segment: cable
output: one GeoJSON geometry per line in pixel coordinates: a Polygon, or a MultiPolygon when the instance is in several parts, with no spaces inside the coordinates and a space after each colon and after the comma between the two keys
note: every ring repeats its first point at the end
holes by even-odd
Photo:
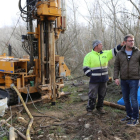
{"type": "Polygon", "coordinates": [[[41,114],[43,114],[46,116],[38,116],[32,115],[35,117],[47,117],[55,119],[60,121],[60,119],[58,119],[58,118],[46,115],[45,115],[46,114],[38,110],[33,101],[29,92],[29,85],[27,88],[27,93],[29,96],[31,100],[33,105],[37,111],[41,114]]]}
{"type": "Polygon", "coordinates": [[[48,2],[52,2],[55,0],[49,1],[43,1],[37,5],[37,0],[36,1],[36,3],[34,7],[29,11],[25,11],[24,9],[36,0],[31,1],[28,5],[26,5],[23,9],[21,6],[21,0],[19,0],[19,8],[21,12],[21,15],[22,19],[26,22],[28,22],[30,18],[31,19],[33,20],[34,18],[31,17],[32,12],[40,5],[42,4],[46,4],[47,3],[48,5],[48,2]],[[22,14],[24,14],[28,17],[24,17],[22,14]],[[25,21],[25,19],[26,19],[26,20],[25,21]]]}
{"type": "Polygon", "coordinates": [[[33,105],[38,112],[42,114],[44,114],[44,113],[38,110],[33,101],[29,92],[29,85],[27,88],[27,93],[29,96],[31,100],[33,105]]]}
{"type": "MultiPolygon", "coordinates": [[[[37,0],[34,0],[30,2],[23,8],[21,6],[21,0],[19,0],[19,6],[18,4],[19,8],[19,9],[21,13],[20,15],[25,22],[28,22],[31,17],[29,17],[30,13],[30,11],[25,11],[24,9],[29,6],[34,2],[37,3],[37,0]],[[26,15],[28,17],[23,16],[26,15]],[[23,14],[25,15],[22,15],[23,14]]],[[[35,6],[34,5],[34,7],[35,7],[35,6]]]]}
{"type": "Polygon", "coordinates": [[[37,2],[37,0],[34,0],[29,3],[23,8],[21,6],[21,0],[19,0],[19,7],[20,11],[25,12],[27,15],[28,11],[23,10],[28,6],[34,2],[37,2]]]}

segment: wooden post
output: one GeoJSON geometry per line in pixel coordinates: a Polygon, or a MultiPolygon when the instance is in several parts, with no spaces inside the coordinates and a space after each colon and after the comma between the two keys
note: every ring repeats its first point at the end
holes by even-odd
{"type": "Polygon", "coordinates": [[[11,127],[9,129],[9,140],[15,140],[15,136],[14,129],[15,128],[11,127]]]}

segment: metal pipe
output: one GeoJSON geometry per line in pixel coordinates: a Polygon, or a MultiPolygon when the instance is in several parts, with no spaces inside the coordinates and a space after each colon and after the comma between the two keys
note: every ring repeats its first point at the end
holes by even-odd
{"type": "Polygon", "coordinates": [[[20,93],[17,89],[14,84],[11,84],[11,88],[13,88],[16,92],[20,99],[27,113],[31,120],[30,120],[26,133],[27,140],[31,140],[30,135],[30,131],[33,121],[33,117],[27,107],[20,93]]]}
{"type": "Polygon", "coordinates": [[[50,56],[50,72],[51,80],[51,84],[52,96],[53,94],[52,99],[53,97],[52,101],[52,105],[55,105],[56,99],[56,88],[55,81],[56,83],[55,78],[55,41],[54,36],[53,23],[49,21],[48,23],[50,27],[49,32],[49,42],[50,56]]]}
{"type": "MultiPolygon", "coordinates": [[[[30,68],[33,67],[34,63],[33,65],[34,60],[33,51],[33,35],[31,34],[27,35],[29,36],[29,40],[27,41],[29,41],[30,49],[30,68]]],[[[27,19],[29,19],[28,22],[28,32],[33,32],[33,22],[31,16],[32,15],[27,14],[27,19]]],[[[29,4],[27,7],[27,12],[30,12],[31,10],[31,8],[29,4]]],[[[29,1],[26,2],[29,3],[29,1]]]]}
{"type": "Polygon", "coordinates": [[[45,43],[46,47],[45,48],[46,50],[46,77],[47,81],[46,79],[46,84],[49,84],[49,38],[48,33],[49,35],[48,26],[48,21],[46,18],[45,26],[45,30],[46,34],[45,38],[46,42],[45,41],[46,45],[45,43]]]}
{"type": "Polygon", "coordinates": [[[41,84],[41,39],[40,35],[41,29],[41,24],[38,23],[38,30],[39,34],[38,41],[38,67],[39,71],[38,69],[39,77],[39,81],[41,84]]]}
{"type": "Polygon", "coordinates": [[[12,56],[12,48],[10,44],[9,43],[8,50],[8,56],[12,56]]]}
{"type": "Polygon", "coordinates": [[[44,60],[44,55],[45,57],[44,52],[45,48],[44,47],[44,33],[43,26],[43,22],[42,20],[40,27],[41,27],[40,30],[40,34],[41,40],[40,38],[41,42],[40,41],[41,45],[41,84],[44,85],[45,83],[45,75],[44,71],[45,73],[44,60]]]}

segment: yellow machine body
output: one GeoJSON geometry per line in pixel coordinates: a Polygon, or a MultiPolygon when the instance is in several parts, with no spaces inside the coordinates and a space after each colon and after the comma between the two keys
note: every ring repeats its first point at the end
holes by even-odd
{"type": "MultiPolygon", "coordinates": [[[[29,78],[31,81],[33,78],[33,76],[36,80],[38,79],[38,69],[39,69],[37,65],[37,59],[35,60],[36,66],[31,74],[29,73],[27,73],[27,61],[28,63],[29,59],[18,59],[17,61],[17,57],[14,61],[14,58],[11,59],[11,57],[4,57],[4,58],[0,60],[0,84],[4,85],[0,87],[2,89],[10,88],[10,86],[13,82],[15,84],[20,92],[27,93],[27,89],[26,89],[25,85],[29,84],[28,82],[29,78]],[[15,74],[18,78],[15,80],[12,78],[15,74]]],[[[64,61],[64,57],[56,55],[55,58],[56,63],[59,63],[59,76],[70,76],[70,71],[66,65],[64,61]]],[[[36,88],[38,88],[35,86],[33,88],[32,86],[30,92],[32,93],[37,92],[36,88]]],[[[37,81],[36,81],[35,80],[35,85],[37,84],[37,81]]],[[[61,82],[62,84],[62,81],[61,82]]]]}
{"type": "Polygon", "coordinates": [[[54,18],[62,16],[61,15],[61,9],[58,9],[57,2],[50,2],[49,6],[48,3],[49,2],[44,2],[40,1],[41,2],[38,2],[37,6],[38,4],[37,9],[38,7],[37,12],[37,14],[40,16],[47,16],[50,17],[48,16],[52,17],[56,17],[54,18]]]}
{"type": "Polygon", "coordinates": [[[36,12],[32,13],[34,18],[37,19],[37,27],[35,28],[35,32],[31,32],[31,31],[28,32],[28,36],[33,36],[38,42],[38,54],[37,58],[34,58],[33,63],[34,61],[34,65],[33,67],[29,69],[28,64],[30,61],[29,57],[23,57],[22,59],[16,58],[10,56],[6,56],[6,54],[0,56],[0,89],[9,89],[12,83],[16,86],[19,91],[19,92],[27,94],[29,88],[29,93],[33,93],[38,92],[41,94],[41,98],[44,99],[49,99],[53,101],[51,102],[55,102],[56,98],[61,96],[60,95],[60,89],[64,87],[63,79],[62,77],[70,75],[70,71],[66,65],[64,61],[64,57],[56,55],[55,54],[55,42],[59,37],[60,32],[64,32],[65,29],[61,28],[63,27],[62,22],[62,10],[60,7],[61,0],[55,0],[51,1],[41,1],[37,2],[36,7],[36,12]],[[48,30],[47,35],[48,47],[47,45],[48,50],[45,56],[46,47],[44,44],[45,41],[44,32],[46,32],[46,29],[44,29],[44,24],[48,30]],[[54,23],[57,19],[57,27],[53,28],[53,21],[54,23]],[[58,66],[60,67],[56,70],[57,65],[58,66]],[[57,75],[56,77],[56,73],[57,71],[57,75]],[[49,73],[48,77],[47,73],[49,73]],[[33,14],[36,13],[36,15],[33,14]]]}

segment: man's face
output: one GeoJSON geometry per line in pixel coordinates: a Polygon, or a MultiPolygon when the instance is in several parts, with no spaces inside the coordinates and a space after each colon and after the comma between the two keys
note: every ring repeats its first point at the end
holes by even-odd
{"type": "Polygon", "coordinates": [[[101,43],[97,45],[98,51],[98,52],[102,51],[103,46],[102,43],[101,43]]]}
{"type": "Polygon", "coordinates": [[[133,48],[134,44],[134,38],[130,37],[129,36],[125,42],[126,47],[131,48],[129,49],[133,48]]]}

